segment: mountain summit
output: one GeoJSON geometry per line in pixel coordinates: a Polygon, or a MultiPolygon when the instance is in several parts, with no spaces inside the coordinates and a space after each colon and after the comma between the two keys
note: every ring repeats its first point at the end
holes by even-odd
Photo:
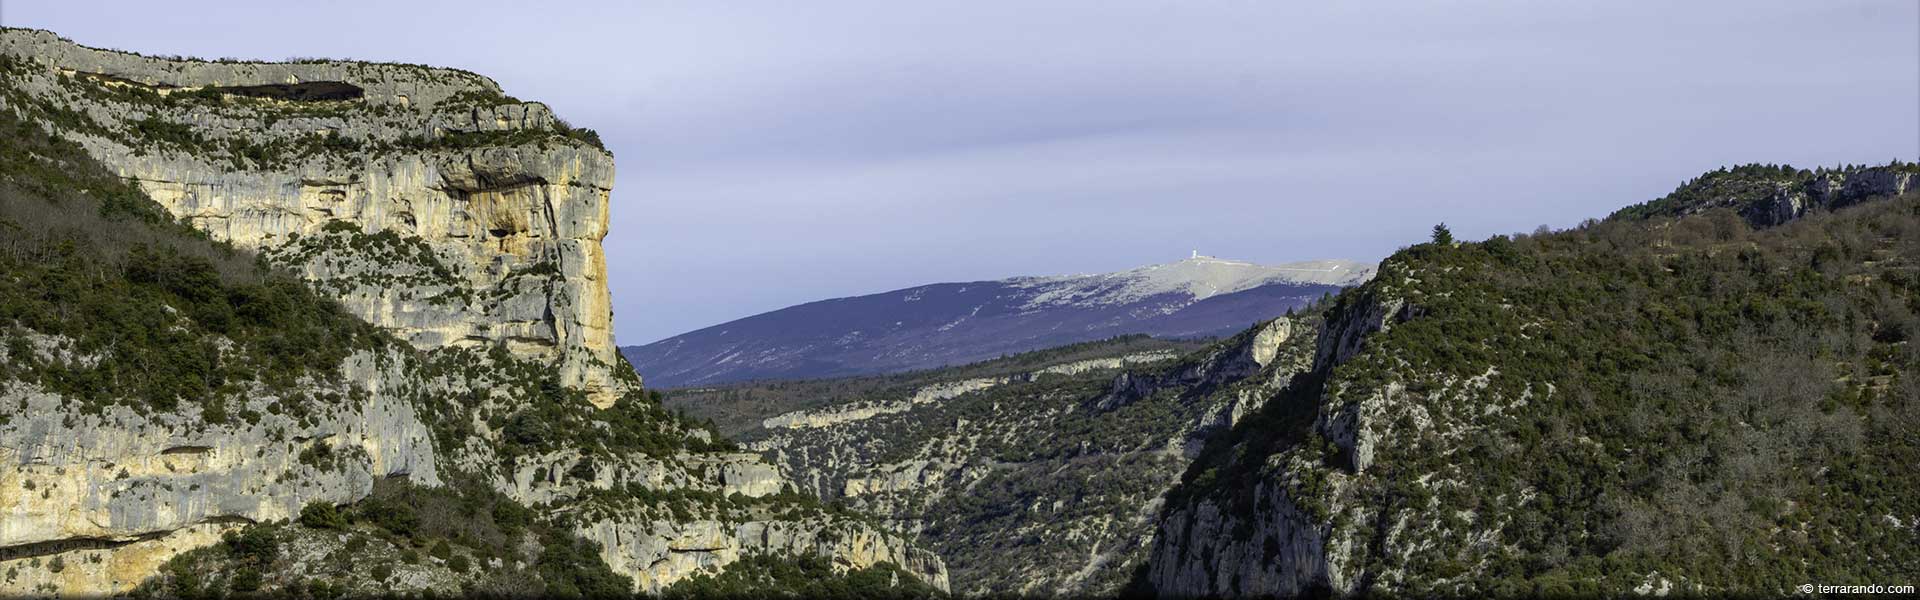
{"type": "MultiPolygon", "coordinates": [[[[1374,272],[1371,266],[1344,260],[1326,260],[1267,265],[1222,259],[1195,253],[1191,258],[1172,263],[1153,265],[1115,273],[1013,278],[1005,281],[1017,287],[1045,290],[1029,302],[1028,307],[1123,305],[1165,295],[1184,296],[1196,301],[1274,284],[1348,286],[1364,282],[1374,272]]],[[[1191,304],[1168,304],[1177,310],[1191,304]]]]}
{"type": "Polygon", "coordinates": [[[1341,288],[1366,281],[1374,273],[1371,265],[1339,259],[1267,265],[1195,255],[1188,259],[1112,273],[1008,278],[1003,280],[932,284],[869,295],[812,302],[733,321],[621,351],[655,385],[679,387],[768,378],[806,378],[891,372],[957,364],[1051,346],[1135,333],[1167,337],[1210,337],[1234,332],[1341,288]]]}

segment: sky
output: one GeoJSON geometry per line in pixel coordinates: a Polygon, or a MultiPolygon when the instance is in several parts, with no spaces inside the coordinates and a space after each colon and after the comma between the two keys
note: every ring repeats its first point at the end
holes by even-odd
{"type": "Polygon", "coordinates": [[[1573,223],[1664,194],[1692,176],[1723,165],[1760,162],[1810,166],[1920,159],[1920,3],[1912,0],[1488,2],[807,1],[524,2],[0,0],[0,24],[50,29],[83,44],[157,54],[266,59],[325,57],[423,63],[467,69],[492,77],[512,96],[546,102],[571,123],[599,130],[619,165],[607,249],[618,342],[630,346],[793,304],[940,282],[1120,270],[1202,254],[1267,263],[1324,258],[1377,261],[1444,222],[1463,240],[1573,223]]]}

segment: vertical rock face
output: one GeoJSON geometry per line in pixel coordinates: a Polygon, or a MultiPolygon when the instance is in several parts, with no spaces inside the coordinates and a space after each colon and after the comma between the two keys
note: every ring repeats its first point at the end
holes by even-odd
{"type": "Polygon", "coordinates": [[[1329,569],[1326,539],[1327,528],[1313,516],[1302,511],[1277,486],[1262,481],[1252,491],[1256,505],[1268,509],[1250,513],[1236,513],[1233,508],[1210,501],[1174,508],[1163,516],[1149,562],[1148,576],[1160,593],[1170,597],[1201,597],[1246,595],[1292,597],[1332,588],[1339,571],[1329,569]]]}
{"type": "Polygon", "coordinates": [[[416,66],[329,61],[275,64],[166,60],[80,46],[44,31],[8,30],[0,35],[0,52],[46,66],[52,71],[14,84],[33,101],[55,103],[76,114],[83,125],[71,134],[102,162],[139,185],[173,214],[219,239],[260,252],[326,286],[353,312],[424,349],[505,344],[517,356],[555,366],[565,384],[584,390],[602,407],[621,394],[601,239],[607,234],[608,200],[615,173],[611,155],[556,119],[544,105],[505,98],[495,83],[473,73],[416,66]],[[339,83],[362,91],[360,97],[342,100],[296,100],[254,97],[243,85],[339,83]],[[369,236],[419,250],[394,256],[368,256],[361,241],[369,236]],[[315,246],[330,240],[347,251],[330,253],[315,246]]]}
{"type": "MultiPolygon", "coordinates": [[[[1285,597],[1355,591],[1350,569],[1355,542],[1353,529],[1337,527],[1328,517],[1345,509],[1365,515],[1365,508],[1346,506],[1347,473],[1327,466],[1336,452],[1364,470],[1370,460],[1381,398],[1376,395],[1349,402],[1342,393],[1323,401],[1316,380],[1361,351],[1371,338],[1415,310],[1381,283],[1344,294],[1313,334],[1310,349],[1299,352],[1294,378],[1272,386],[1269,404],[1253,406],[1262,413],[1248,430],[1279,430],[1289,425],[1304,426],[1328,445],[1302,444],[1278,449],[1235,439],[1250,436],[1238,431],[1211,441],[1214,460],[1204,460],[1194,468],[1207,468],[1175,490],[1157,524],[1144,582],[1159,595],[1176,598],[1234,596],[1285,597]],[[1228,454],[1254,456],[1247,473],[1225,473],[1217,457],[1228,454]]],[[[1381,277],[1395,277],[1399,272],[1384,264],[1381,277]]]]}
{"type": "MultiPolygon", "coordinates": [[[[425,487],[458,481],[491,487],[513,500],[578,524],[576,534],[598,543],[607,565],[649,593],[753,554],[827,556],[841,569],[892,562],[942,588],[947,577],[941,560],[902,537],[817,506],[779,499],[787,479],[755,455],[734,452],[656,406],[615,353],[603,250],[614,164],[591,131],[572,129],[542,105],[506,98],[492,81],[468,72],[409,65],[322,61],[270,64],[161,59],[79,46],[46,31],[0,30],[0,109],[25,115],[133,183],[178,220],[304,278],[351,313],[413,346],[361,339],[337,368],[282,386],[235,380],[215,398],[179,398],[178,406],[132,408],[109,397],[103,411],[30,382],[0,379],[0,543],[0,594],[126,592],[169,559],[249,524],[288,520],[311,502],[348,504],[367,498],[376,479],[401,478],[425,487]],[[507,439],[506,431],[527,424],[538,433],[507,439]]],[[[85,366],[104,359],[79,352],[71,339],[24,339],[54,363],[85,366]]],[[[17,346],[32,329],[0,322],[0,340],[17,346]]],[[[233,343],[210,334],[212,347],[230,349],[233,343]]]]}

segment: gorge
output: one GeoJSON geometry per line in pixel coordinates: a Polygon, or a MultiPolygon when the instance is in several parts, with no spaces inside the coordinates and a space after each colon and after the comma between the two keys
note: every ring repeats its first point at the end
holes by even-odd
{"type": "MultiPolygon", "coordinates": [[[[548,597],[1343,596],[1788,595],[1802,582],[1895,581],[1920,571],[1920,348],[1920,166],[1910,162],[1813,168],[1755,164],[1711,170],[1662,196],[1565,229],[1457,241],[1443,224],[1374,265],[1319,262],[1316,278],[1206,257],[1112,274],[933,285],[797,307],[674,341],[705,349],[659,381],[635,370],[615,344],[605,252],[615,162],[597,135],[475,73],[417,65],[327,60],[211,61],[89,48],[44,30],[0,29],[0,596],[362,596],[393,594],[548,597]],[[801,361],[811,344],[891,322],[901,329],[801,361]],[[741,371],[714,357],[744,352],[767,359],[741,371]],[[1107,329],[1125,312],[1163,330],[1107,329]],[[907,327],[902,305],[943,303],[907,327]]],[[[640,350],[669,365],[672,347],[640,350]]]]}

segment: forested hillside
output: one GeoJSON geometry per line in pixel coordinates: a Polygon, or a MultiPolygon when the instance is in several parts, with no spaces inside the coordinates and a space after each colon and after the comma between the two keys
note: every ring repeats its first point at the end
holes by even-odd
{"type": "Polygon", "coordinates": [[[1375,281],[1341,294],[1327,309],[1315,364],[1252,418],[1210,443],[1167,503],[1143,587],[1174,594],[1286,594],[1319,589],[1345,593],[1445,594],[1491,592],[1506,595],[1679,591],[1783,594],[1806,582],[1899,580],[1920,569],[1920,349],[1920,197],[1914,193],[1915,164],[1813,171],[1757,165],[1710,173],[1666,197],[1563,232],[1413,246],[1385,260],[1375,281]]]}

